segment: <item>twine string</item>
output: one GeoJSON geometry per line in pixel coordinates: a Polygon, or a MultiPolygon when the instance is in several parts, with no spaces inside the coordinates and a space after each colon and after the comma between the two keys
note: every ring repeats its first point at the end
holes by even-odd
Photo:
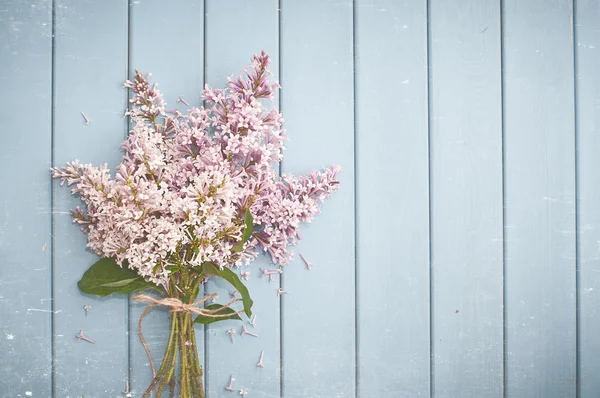
{"type": "MultiPolygon", "coordinates": [[[[150,351],[142,332],[142,321],[152,309],[158,306],[163,306],[168,307],[170,313],[191,313],[210,318],[223,318],[232,316],[232,313],[224,314],[219,314],[219,312],[236,302],[241,301],[241,299],[235,299],[220,307],[212,310],[203,308],[202,304],[217,296],[213,293],[200,300],[190,303],[185,303],[176,298],[169,297],[158,299],[148,295],[140,294],[132,297],[133,301],[151,303],[141,314],[138,323],[138,328],[139,336],[145,351],[149,359],[152,371],[153,378],[156,378],[156,372],[150,351]]],[[[235,312],[235,314],[241,314],[243,310],[235,312]]]]}

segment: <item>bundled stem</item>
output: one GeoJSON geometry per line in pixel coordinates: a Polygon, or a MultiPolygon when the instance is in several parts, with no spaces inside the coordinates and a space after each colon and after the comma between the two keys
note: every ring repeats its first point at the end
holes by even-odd
{"type": "MultiPolygon", "coordinates": [[[[165,297],[158,299],[148,295],[140,294],[133,297],[135,301],[150,303],[140,317],[138,325],[140,338],[151,363],[154,379],[141,398],[149,397],[152,392],[156,390],[157,397],[161,397],[168,385],[171,397],[175,397],[176,377],[176,367],[179,362],[179,397],[186,398],[204,398],[202,378],[203,374],[197,350],[194,326],[197,315],[202,321],[213,317],[213,321],[230,318],[244,311],[235,312],[228,306],[243,299],[235,299],[224,305],[217,305],[218,308],[204,309],[203,305],[208,299],[212,299],[215,295],[209,295],[195,302],[195,298],[199,295],[201,283],[204,279],[204,273],[191,272],[188,268],[183,267],[171,277],[164,293],[165,297]],[[157,373],[152,362],[152,357],[142,333],[142,321],[152,308],[158,306],[165,306],[169,308],[171,324],[170,333],[164,357],[157,373]]],[[[242,294],[247,289],[241,285],[242,294]]]]}
{"type": "Polygon", "coordinates": [[[161,397],[166,388],[169,387],[170,397],[175,397],[176,376],[175,372],[177,361],[177,357],[179,357],[179,397],[184,398],[205,398],[202,380],[203,374],[199,359],[192,316],[190,313],[173,313],[170,315],[171,321],[171,327],[169,339],[161,365],[151,384],[141,397],[149,397],[152,391],[156,390],[157,397],[161,397]]]}
{"type": "MultiPolygon", "coordinates": [[[[205,398],[202,380],[203,373],[199,358],[195,336],[193,313],[189,311],[175,311],[171,308],[170,315],[171,327],[168,341],[160,368],[155,374],[151,384],[141,397],[144,398],[149,397],[152,391],[156,391],[156,396],[160,398],[168,386],[170,393],[169,397],[175,397],[177,357],[179,360],[179,398],[205,398]]],[[[192,305],[199,291],[199,282],[195,280],[185,280],[187,275],[183,274],[178,281],[172,281],[167,292],[168,296],[175,298],[185,305],[192,305]],[[182,290],[179,285],[187,289],[182,290]]],[[[153,304],[146,309],[140,320],[140,337],[145,345],[141,331],[141,322],[147,311],[157,304],[153,304]]]]}

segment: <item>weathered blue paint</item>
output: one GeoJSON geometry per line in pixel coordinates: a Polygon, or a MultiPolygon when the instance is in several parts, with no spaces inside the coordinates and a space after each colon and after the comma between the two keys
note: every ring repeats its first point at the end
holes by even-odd
{"type": "Polygon", "coordinates": [[[2,180],[0,191],[0,389],[5,396],[25,396],[26,392],[40,396],[50,396],[52,387],[51,372],[52,307],[51,266],[52,243],[51,236],[51,185],[48,172],[51,162],[51,135],[52,29],[52,9],[50,1],[39,1],[34,4],[0,1],[0,103],[1,128],[0,161],[2,180]]]}
{"type": "Polygon", "coordinates": [[[579,255],[578,259],[579,273],[578,295],[579,305],[578,349],[579,357],[577,373],[580,388],[578,398],[594,398],[600,389],[600,380],[597,376],[600,372],[600,339],[598,335],[600,328],[600,213],[599,209],[600,199],[600,155],[600,76],[597,71],[600,64],[600,18],[600,3],[592,0],[577,1],[574,25],[575,29],[576,80],[577,159],[578,181],[578,217],[579,255]]]}
{"type": "Polygon", "coordinates": [[[436,397],[501,398],[503,386],[503,221],[502,198],[502,127],[500,5],[496,0],[469,2],[440,0],[430,2],[430,81],[430,117],[432,309],[432,356],[433,390],[436,397]]]}
{"type": "Polygon", "coordinates": [[[289,293],[282,298],[282,320],[283,397],[355,397],[355,269],[354,246],[354,183],[353,18],[353,10],[351,1],[322,2],[317,0],[299,2],[286,0],[281,2],[281,107],[285,116],[287,133],[290,137],[282,164],[282,172],[298,174],[334,164],[340,165],[344,169],[340,175],[341,186],[338,192],[323,205],[323,213],[310,224],[301,228],[302,238],[295,253],[302,253],[314,266],[309,272],[299,256],[286,268],[282,278],[283,289],[289,293]]]}
{"type": "MultiPolygon", "coordinates": [[[[92,397],[120,396],[128,378],[137,397],[152,379],[149,363],[136,331],[143,306],[120,297],[100,299],[79,294],[75,282],[96,257],[85,250],[85,236],[71,223],[67,211],[78,202],[51,180],[48,168],[78,157],[83,162],[116,164],[121,156],[118,145],[127,133],[123,80],[137,68],[153,74],[171,109],[179,96],[198,105],[204,81],[218,86],[245,66],[251,54],[266,49],[283,87],[279,98],[289,138],[281,171],[299,174],[335,163],[342,165],[341,187],[313,223],[302,228],[303,238],[296,250],[315,265],[310,272],[298,256],[273,283],[258,278],[258,268],[270,265],[266,257],[251,266],[249,286],[254,299],[258,338],[238,336],[242,326],[234,321],[197,329],[201,355],[205,360],[208,397],[229,396],[224,388],[232,374],[235,388],[248,388],[252,397],[498,397],[589,398],[597,396],[600,321],[597,315],[599,194],[597,173],[600,144],[597,131],[600,10],[596,1],[531,0],[495,2],[357,0],[319,1],[265,0],[247,2],[203,0],[113,0],[103,3],[70,0],[0,1],[0,115],[2,119],[0,165],[4,171],[0,201],[0,395],[92,397]],[[93,345],[74,339],[80,328],[98,343],[93,345]],[[236,344],[231,344],[224,330],[237,328],[236,344]],[[255,367],[263,349],[265,369],[255,367]],[[279,298],[276,292],[280,286],[289,293],[279,298]],[[82,306],[93,306],[87,319],[82,306]],[[85,126],[82,111],[93,121],[85,126]]],[[[158,365],[168,333],[168,313],[156,309],[145,319],[145,335],[158,365]]],[[[220,282],[206,287],[226,299],[231,289],[220,282]]]]}
{"type": "Polygon", "coordinates": [[[358,342],[358,390],[361,398],[377,398],[392,394],[397,397],[429,397],[430,380],[429,269],[429,191],[427,51],[427,1],[400,2],[393,0],[378,1],[360,0],[355,10],[356,108],[356,213],[358,342]]]}
{"type": "MultiPolygon", "coordinates": [[[[120,160],[121,154],[118,148],[125,135],[125,123],[122,110],[126,105],[126,97],[119,81],[126,77],[127,4],[120,0],[112,0],[104,4],[71,0],[62,0],[55,3],[54,135],[53,140],[54,164],[58,166],[77,158],[83,163],[101,164],[106,163],[113,168],[120,160]],[[86,126],[81,111],[92,121],[86,126]],[[111,26],[111,30],[104,30],[107,25],[111,26]]],[[[70,190],[59,186],[59,181],[53,181],[53,243],[54,361],[54,391],[56,396],[84,396],[116,395],[124,388],[128,372],[127,302],[126,297],[102,299],[80,293],[76,283],[82,275],[98,258],[86,248],[87,237],[73,222],[68,210],[80,204],[80,200],[71,196],[70,190]],[[78,340],[75,336],[81,330],[97,343],[93,344],[78,340]],[[93,307],[86,318],[84,308],[85,304],[93,307]]]]}
{"type": "Polygon", "coordinates": [[[505,239],[506,343],[506,397],[549,397],[563,398],[576,397],[576,273],[574,92],[572,2],[535,0],[526,2],[511,0],[504,2],[503,16],[504,98],[505,239]]]}

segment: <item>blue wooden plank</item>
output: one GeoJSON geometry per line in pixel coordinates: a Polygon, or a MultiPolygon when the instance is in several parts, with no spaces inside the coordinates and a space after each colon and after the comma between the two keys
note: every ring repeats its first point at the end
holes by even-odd
{"type": "Polygon", "coordinates": [[[429,397],[430,377],[429,324],[429,224],[427,62],[427,6],[425,1],[399,2],[392,0],[360,0],[356,3],[355,28],[356,52],[356,92],[357,254],[358,362],[359,366],[358,383],[360,397],[429,397]]]}
{"type": "Polygon", "coordinates": [[[430,84],[431,228],[432,294],[432,388],[436,397],[503,397],[503,241],[501,48],[500,3],[494,0],[470,2],[440,0],[430,2],[430,84]]]}
{"type": "MultiPolygon", "coordinates": [[[[207,391],[210,396],[219,397],[228,392],[223,389],[228,385],[230,376],[235,378],[233,386],[238,389],[249,389],[249,395],[271,397],[280,395],[280,323],[279,300],[276,292],[279,286],[277,277],[270,284],[265,278],[259,279],[259,267],[269,268],[270,259],[263,255],[248,267],[241,268],[250,272],[250,278],[246,283],[254,301],[253,312],[256,316],[256,329],[244,322],[249,330],[258,335],[258,338],[248,336],[240,337],[241,325],[239,321],[225,321],[210,325],[207,332],[207,391]],[[233,345],[225,331],[233,327],[237,333],[233,345]],[[263,368],[256,367],[262,350],[264,351],[263,368]]],[[[278,73],[278,2],[274,0],[259,0],[244,4],[234,1],[213,0],[206,3],[206,75],[207,83],[215,87],[224,88],[227,76],[239,74],[249,63],[252,55],[264,50],[271,56],[272,62],[270,69],[276,77],[278,73]],[[236,26],[235,34],[220,34],[225,25],[236,26]],[[250,25],[246,21],[253,21],[250,25]]],[[[221,281],[216,283],[211,281],[207,286],[207,292],[217,293],[220,298],[218,302],[226,302],[232,290],[231,286],[221,281]]],[[[277,97],[269,106],[277,105],[277,97]]]]}
{"type": "Polygon", "coordinates": [[[525,397],[566,398],[575,396],[576,328],[575,195],[574,84],[572,32],[572,1],[528,1],[506,0],[503,9],[504,61],[505,171],[506,363],[506,397],[525,397]]]}
{"type": "MultiPolygon", "coordinates": [[[[122,112],[126,105],[126,95],[121,85],[127,73],[127,3],[121,0],[113,0],[108,3],[89,3],[72,0],[59,0],[56,4],[54,148],[54,162],[57,167],[75,159],[96,165],[107,163],[113,168],[121,159],[120,145],[125,135],[126,127],[122,112]],[[92,121],[86,126],[81,111],[92,121]]],[[[127,303],[126,297],[99,298],[81,294],[76,284],[86,269],[98,259],[86,247],[87,237],[72,221],[69,211],[81,202],[71,196],[69,188],[59,187],[59,181],[54,182],[54,302],[56,313],[54,317],[55,349],[55,393],[59,396],[116,396],[124,389],[128,374],[127,303]],[[80,341],[74,336],[81,330],[97,343],[91,344],[80,341]],[[92,307],[87,317],[83,308],[86,304],[92,307]]]]}
{"type": "Polygon", "coordinates": [[[52,49],[52,1],[41,1],[34,4],[2,0],[0,4],[0,83],[3,91],[0,97],[0,117],[3,122],[0,150],[0,165],[3,171],[0,192],[0,289],[0,349],[2,360],[0,364],[0,390],[4,396],[24,396],[28,393],[38,397],[51,395],[51,228],[51,189],[49,168],[51,159],[51,63],[52,49]]]}
{"type": "MultiPolygon", "coordinates": [[[[164,2],[159,0],[131,1],[130,8],[130,76],[136,68],[146,73],[152,73],[152,81],[158,83],[167,105],[167,109],[184,108],[184,104],[175,102],[180,96],[191,105],[201,105],[201,91],[204,84],[204,2],[200,0],[189,1],[185,0],[171,1],[167,7],[164,2]]],[[[139,339],[137,326],[139,317],[146,305],[131,302],[130,326],[131,374],[133,390],[139,393],[145,390],[153,379],[149,361],[139,339]]],[[[144,320],[144,336],[149,345],[157,370],[162,359],[169,332],[169,316],[165,309],[154,309],[144,320]]],[[[202,326],[196,326],[196,339],[201,360],[204,356],[204,332],[202,326]]]]}
{"type": "Polygon", "coordinates": [[[299,174],[338,163],[342,168],[340,189],[324,204],[323,211],[310,225],[301,228],[302,239],[296,251],[313,263],[314,267],[309,272],[298,255],[284,271],[282,285],[287,294],[282,298],[282,321],[283,397],[338,397],[355,395],[355,276],[354,239],[354,182],[353,73],[353,9],[351,1],[326,2],[312,1],[281,1],[281,103],[288,139],[281,172],[299,174]]]}
{"type": "Polygon", "coordinates": [[[597,376],[600,372],[600,338],[600,312],[600,255],[598,243],[600,239],[600,213],[597,208],[600,201],[600,187],[596,171],[600,169],[600,114],[600,79],[598,75],[600,64],[600,19],[600,3],[592,0],[577,1],[575,17],[576,61],[576,94],[577,142],[578,198],[579,270],[578,296],[579,300],[579,345],[577,354],[579,358],[578,376],[580,389],[578,396],[582,398],[591,398],[597,396],[600,389],[600,380],[597,376]]]}

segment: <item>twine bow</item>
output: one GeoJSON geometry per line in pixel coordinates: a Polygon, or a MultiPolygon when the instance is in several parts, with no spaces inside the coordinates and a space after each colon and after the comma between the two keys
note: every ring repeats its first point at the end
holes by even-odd
{"type": "MultiPolygon", "coordinates": [[[[232,313],[222,314],[217,313],[242,299],[235,299],[226,304],[214,309],[207,309],[202,306],[206,301],[216,297],[215,293],[206,296],[202,299],[192,303],[185,303],[176,298],[169,297],[158,299],[148,295],[140,294],[132,297],[133,301],[151,303],[143,312],[140,317],[138,323],[138,328],[140,339],[150,361],[153,377],[157,377],[151,354],[142,332],[142,321],[153,307],[162,306],[168,307],[170,313],[192,313],[209,318],[223,318],[232,316],[232,313]]],[[[244,311],[242,310],[235,313],[238,314],[244,311]]]]}

